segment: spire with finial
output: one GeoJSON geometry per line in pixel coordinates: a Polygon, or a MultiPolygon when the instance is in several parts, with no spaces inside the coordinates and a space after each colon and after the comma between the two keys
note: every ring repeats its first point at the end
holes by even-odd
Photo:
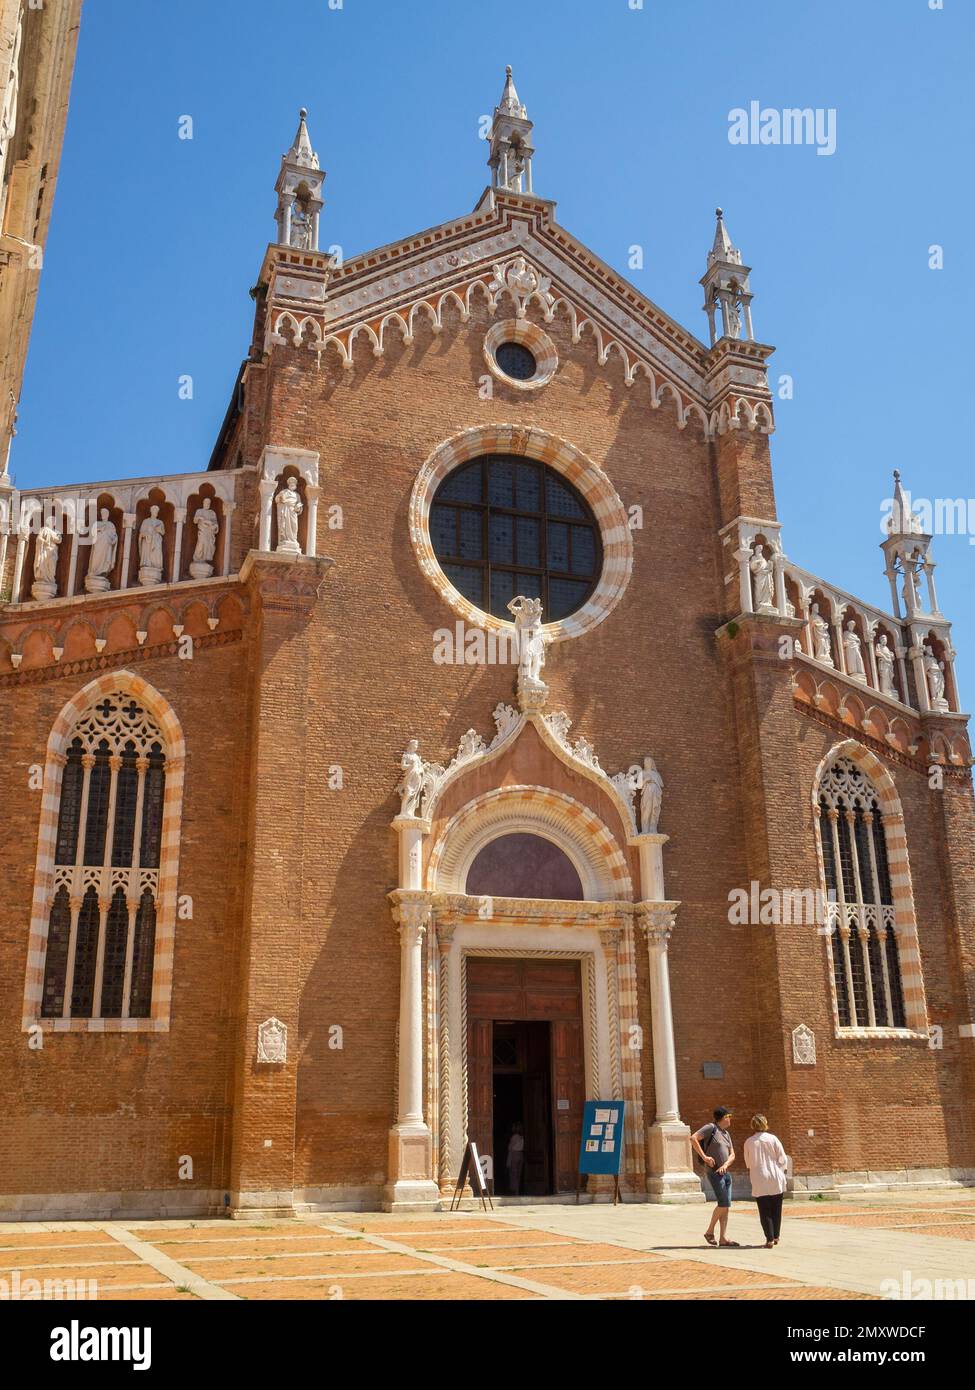
{"type": "Polygon", "coordinates": [[[506,65],[506,79],[501,101],[497,110],[524,120],[528,117],[526,109],[519,99],[514,85],[511,65],[506,65]]]}
{"type": "Polygon", "coordinates": [[[284,157],[293,163],[309,169],[316,170],[320,168],[317,154],[313,151],[306,123],[307,111],[304,107],[299,110],[299,123],[296,134],[291,147],[284,157]]]}
{"type": "Polygon", "coordinates": [[[492,171],[492,184],[495,188],[516,193],[532,193],[532,172],[531,163],[534,150],[531,142],[532,122],[528,119],[526,108],[519,98],[513,82],[512,70],[509,64],[506,68],[505,83],[500,103],[495,109],[489,138],[490,144],[489,165],[492,171]]]}
{"type": "Polygon", "coordinates": [[[719,207],[715,209],[716,225],[713,243],[707,257],[707,269],[701,283],[705,290],[704,309],[708,316],[711,345],[715,344],[720,337],[753,339],[750,304],[752,298],[748,283],[750,268],[743,265],[740,251],[733,244],[724,221],[723,210],[719,207]],[[720,312],[720,334],[718,330],[717,317],[720,312]]]}
{"type": "Polygon", "coordinates": [[[921,517],[913,511],[909,492],[903,488],[900,471],[893,470],[894,488],[885,527],[886,535],[882,545],[885,557],[885,572],[890,583],[894,615],[901,616],[901,599],[905,617],[912,619],[926,610],[936,614],[937,606],[933,575],[935,564],[930,555],[931,534],[925,531],[921,517]],[[922,594],[921,575],[927,577],[927,602],[922,594]]]}
{"type": "Polygon", "coordinates": [[[718,207],[715,211],[716,221],[716,230],[712,248],[708,255],[708,266],[717,261],[723,261],[730,264],[741,264],[740,252],[734,247],[726,227],[722,208],[718,207]]]}
{"type": "Polygon", "coordinates": [[[275,188],[279,200],[275,216],[278,229],[278,244],[315,252],[318,248],[319,218],[323,203],[324,171],[320,170],[318,157],[312,147],[306,121],[308,111],[301,107],[298,127],[290,149],[284,154],[275,188]]]}

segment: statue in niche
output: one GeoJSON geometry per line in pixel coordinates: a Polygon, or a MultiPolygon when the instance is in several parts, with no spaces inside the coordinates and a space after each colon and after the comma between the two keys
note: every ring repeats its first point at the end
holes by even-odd
{"type": "Polygon", "coordinates": [[[517,687],[519,699],[547,696],[547,687],[540,677],[545,663],[545,638],[542,621],[542,604],[540,598],[518,595],[506,605],[515,620],[519,661],[517,687]]]}
{"type": "Polygon", "coordinates": [[[641,794],[641,833],[657,833],[662,801],[663,781],[652,756],[645,756],[644,761],[641,794]]]}
{"type": "Polygon", "coordinates": [[[85,580],[85,589],[89,592],[104,592],[110,588],[109,576],[115,564],[118,540],[117,528],[110,519],[109,509],[103,507],[99,513],[99,517],[93,528],[89,565],[85,580]]]}
{"type": "Polygon", "coordinates": [[[855,622],[851,619],[847,624],[843,642],[845,654],[847,674],[850,678],[866,682],[867,676],[862,654],[862,642],[856,630],[855,622]]]}
{"type": "Polygon", "coordinates": [[[929,687],[932,708],[940,712],[946,712],[949,707],[945,695],[945,663],[937,659],[930,644],[925,644],[923,648],[923,664],[929,687]]]}
{"type": "Polygon", "coordinates": [[[895,699],[899,698],[894,678],[895,654],[889,646],[886,633],[882,633],[875,647],[875,651],[880,689],[884,695],[895,699]]]}
{"type": "Polygon", "coordinates": [[[292,210],[290,237],[290,245],[296,249],[311,250],[313,237],[313,223],[307,205],[299,200],[295,200],[292,210]]]}
{"type": "Polygon", "coordinates": [[[195,513],[194,521],[197,531],[197,538],[190,568],[191,577],[198,579],[211,577],[213,570],[213,563],[216,547],[219,518],[212,508],[212,500],[206,497],[195,513]]]}
{"type": "Polygon", "coordinates": [[[50,599],[57,595],[57,572],[58,550],[62,537],[51,525],[45,523],[40,529],[36,539],[34,561],[34,583],[32,587],[32,596],[38,600],[50,599]]]}
{"type": "Polygon", "coordinates": [[[810,612],[810,626],[813,634],[814,650],[815,659],[829,666],[834,666],[830,644],[829,626],[825,619],[820,615],[818,603],[813,603],[810,612]]]}
{"type": "Polygon", "coordinates": [[[298,538],[298,522],[303,506],[298,489],[297,479],[293,475],[287,479],[286,485],[275,497],[278,527],[278,543],[276,548],[278,552],[300,554],[300,546],[298,538]]]}
{"type": "Polygon", "coordinates": [[[728,336],[734,339],[740,338],[741,332],[741,320],[736,300],[730,296],[725,299],[726,317],[726,332],[728,336]]]}
{"type": "Polygon", "coordinates": [[[415,818],[419,813],[419,803],[424,788],[425,776],[425,765],[418,752],[418,739],[411,738],[401,759],[401,765],[404,775],[397,789],[401,796],[401,815],[415,818]]]}
{"type": "Polygon", "coordinates": [[[138,543],[140,560],[139,581],[143,585],[159,583],[162,579],[163,567],[163,539],[165,531],[165,524],[159,517],[159,505],[154,504],[150,507],[149,514],[141,524],[138,543]]]}
{"type": "Polygon", "coordinates": [[[774,573],[773,566],[765,556],[761,543],[756,542],[753,547],[752,557],[749,563],[749,567],[753,576],[755,609],[759,612],[775,612],[774,595],[774,573]]]}

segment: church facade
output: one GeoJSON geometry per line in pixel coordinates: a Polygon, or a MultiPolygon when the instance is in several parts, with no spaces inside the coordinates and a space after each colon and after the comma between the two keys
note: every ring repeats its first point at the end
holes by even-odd
{"type": "MultiPolygon", "coordinates": [[[[719,213],[702,280],[708,342],[676,323],[567,232],[532,184],[533,129],[509,72],[490,134],[490,184],[471,214],[342,262],[319,248],[325,181],[303,114],[277,180],[277,230],[258,277],[253,338],[208,467],[199,471],[4,493],[6,544],[0,586],[0,685],[4,688],[2,966],[0,1209],[5,1217],[286,1213],[323,1207],[421,1208],[449,1198],[469,1138],[493,1160],[496,1191],[511,1191],[510,1136],[525,1139],[519,1195],[575,1193],[585,1100],[623,1101],[621,1192],[628,1201],[701,1200],[688,1138],[718,1104],[767,1114],[791,1156],[795,1191],[975,1181],[975,875],[970,742],[954,675],[950,624],[938,606],[930,541],[897,482],[882,554],[892,605],[884,612],[790,562],[773,498],[768,347],[753,337],[751,276],[719,213]]],[[[609,1179],[589,1178],[590,1195],[608,1197],[609,1179]]]]}

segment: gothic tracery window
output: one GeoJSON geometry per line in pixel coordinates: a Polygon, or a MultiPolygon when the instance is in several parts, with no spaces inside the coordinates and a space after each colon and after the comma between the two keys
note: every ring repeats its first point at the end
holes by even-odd
{"type": "Polygon", "coordinates": [[[840,1028],[903,1028],[907,1026],[884,819],[877,790],[863,771],[850,758],[839,758],[826,770],[819,787],[819,830],[828,901],[827,910],[838,1021],[840,1028]]]}
{"type": "Polygon", "coordinates": [[[102,697],[82,714],[69,734],[62,772],[41,1004],[40,1017],[74,1019],[137,1019],[150,1017],[166,772],[166,741],[153,716],[132,695],[119,691],[102,697]]]}
{"type": "Polygon", "coordinates": [[[433,549],[445,574],[460,593],[483,611],[508,620],[507,604],[518,594],[542,599],[546,622],[558,621],[579,609],[594,592],[602,566],[602,546],[599,526],[589,505],[573,485],[553,468],[523,456],[490,455],[467,462],[446,476],[433,499],[430,527],[433,549]]]}

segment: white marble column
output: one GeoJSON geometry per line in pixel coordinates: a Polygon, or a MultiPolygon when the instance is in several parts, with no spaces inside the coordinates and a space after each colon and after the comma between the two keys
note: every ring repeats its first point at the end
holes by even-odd
{"type": "Polygon", "coordinates": [[[176,524],[170,576],[170,583],[177,583],[181,578],[181,558],[183,529],[187,514],[187,508],[174,508],[174,517],[176,524]]]}
{"type": "Polygon", "coordinates": [[[776,548],[773,557],[776,604],[779,614],[784,617],[787,615],[787,596],[785,584],[785,558],[781,551],[776,548]]]}
{"type": "Polygon", "coordinates": [[[260,527],[259,549],[265,552],[271,549],[272,504],[277,481],[273,478],[263,478],[260,483],[261,512],[260,527]]]}
{"type": "Polygon", "coordinates": [[[119,588],[125,588],[129,586],[130,568],[130,560],[133,530],[136,522],[136,514],[125,513],[122,518],[123,532],[123,552],[120,584],[119,588]]]}
{"type": "Polygon", "coordinates": [[[905,659],[907,655],[907,649],[901,645],[896,645],[895,650],[900,678],[900,697],[903,704],[910,705],[909,686],[905,659]]]}
{"type": "Polygon", "coordinates": [[[847,673],[845,648],[843,640],[842,617],[842,610],[838,610],[834,605],[831,610],[831,618],[834,643],[835,667],[843,674],[847,673]]]}
{"type": "Polygon", "coordinates": [[[69,566],[65,596],[70,598],[75,594],[77,570],[79,539],[76,521],[70,533],[70,551],[69,566]]]}
{"type": "Polygon", "coordinates": [[[313,557],[317,555],[317,516],[318,504],[322,489],[316,485],[306,484],[306,497],[308,506],[306,548],[306,555],[313,557]]]}
{"type": "Polygon", "coordinates": [[[945,693],[948,699],[950,709],[954,712],[961,712],[962,708],[956,678],[954,661],[956,654],[956,649],[946,643],[943,649],[943,655],[945,663],[945,693]]]}
{"type": "Polygon", "coordinates": [[[647,1183],[648,1193],[658,1199],[693,1201],[704,1200],[700,1182],[693,1169],[689,1129],[680,1119],[678,1096],[676,1059],[670,989],[667,945],[674,925],[677,902],[643,902],[638,905],[639,921],[647,940],[650,978],[652,1043],[656,1113],[654,1122],[648,1130],[649,1170],[647,1183]]]}
{"type": "Polygon", "coordinates": [[[749,563],[753,553],[746,547],[741,547],[733,553],[733,557],[739,564],[741,613],[745,614],[753,611],[753,606],[749,563]]]}
{"type": "Polygon", "coordinates": [[[877,636],[878,622],[874,620],[865,624],[867,652],[868,650],[870,680],[874,690],[880,690],[879,676],[875,652],[875,644],[877,636]]]}
{"type": "Polygon", "coordinates": [[[23,570],[29,533],[21,528],[18,532],[18,536],[14,567],[12,586],[12,602],[17,603],[22,601],[23,570]]]}
{"type": "Polygon", "coordinates": [[[235,502],[223,500],[223,524],[224,528],[222,542],[222,573],[225,577],[230,571],[230,557],[232,516],[236,506],[235,502]]]}
{"type": "Polygon", "coordinates": [[[916,635],[913,639],[914,643],[908,653],[913,666],[919,710],[924,713],[931,711],[930,693],[927,676],[924,666],[923,657],[923,646],[916,635]]]}
{"type": "Polygon", "coordinates": [[[432,912],[430,895],[421,891],[400,889],[390,895],[394,920],[398,927],[401,951],[397,1122],[390,1131],[388,1181],[384,1196],[384,1208],[388,1210],[422,1209],[439,1203],[439,1189],[433,1179],[432,1135],[423,1115],[423,939],[431,921],[432,912]]]}
{"type": "Polygon", "coordinates": [[[924,571],[927,587],[929,603],[929,612],[932,614],[939,614],[939,610],[934,578],[934,570],[935,566],[933,561],[927,560],[924,565],[924,571]]]}

